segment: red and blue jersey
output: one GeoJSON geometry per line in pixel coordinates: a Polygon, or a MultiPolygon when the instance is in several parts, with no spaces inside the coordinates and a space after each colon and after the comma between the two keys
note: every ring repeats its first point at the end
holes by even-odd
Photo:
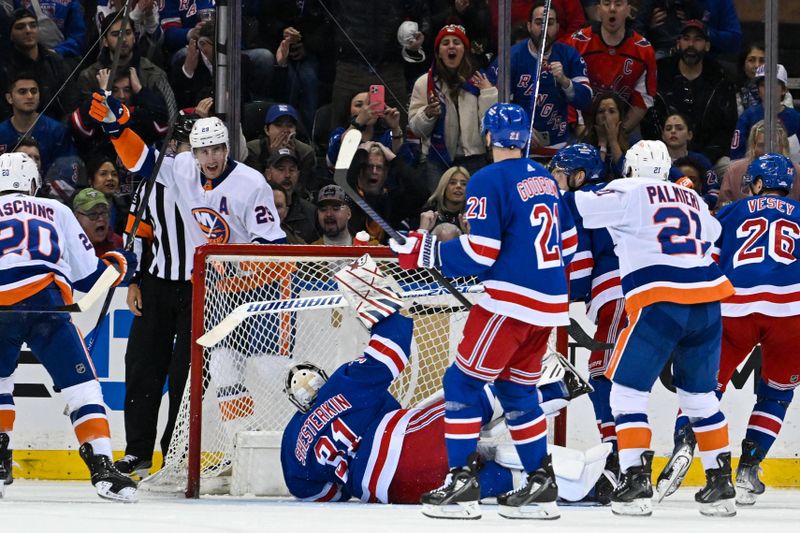
{"type": "Polygon", "coordinates": [[[296,413],[285,428],[282,441],[281,456],[284,478],[291,495],[307,501],[344,501],[354,496],[366,501],[387,501],[389,485],[396,469],[405,430],[415,410],[403,410],[387,389],[408,364],[414,320],[395,314],[375,325],[368,345],[362,357],[339,367],[321,389],[311,409],[306,413],[296,413]]]}
{"type": "MultiPolygon", "coordinates": [[[[568,192],[563,195],[565,203],[569,206],[574,218],[578,236],[578,248],[568,268],[570,283],[570,300],[583,300],[587,302],[588,317],[596,322],[599,309],[606,303],[623,297],[619,271],[619,262],[611,236],[606,228],[589,229],[584,227],[583,220],[577,210],[574,192],[568,192]]],[[[584,186],[583,191],[595,191],[603,188],[605,183],[584,186]]]]}
{"type": "Polygon", "coordinates": [[[570,210],[563,202],[556,182],[543,166],[529,159],[508,159],[485,167],[474,174],[467,185],[465,216],[470,225],[470,233],[442,244],[440,250],[442,272],[447,276],[478,275],[487,291],[477,304],[493,313],[514,318],[527,323],[542,326],[554,326],[568,324],[568,303],[566,267],[576,250],[578,237],[570,210]]]}
{"type": "Polygon", "coordinates": [[[757,313],[769,316],[780,317],[800,315],[800,249],[797,245],[800,238],[800,202],[789,198],[770,196],[760,196],[741,199],[724,207],[718,214],[718,219],[722,226],[722,232],[717,244],[718,264],[735,288],[736,293],[722,302],[722,316],[737,317],[757,313]]]}

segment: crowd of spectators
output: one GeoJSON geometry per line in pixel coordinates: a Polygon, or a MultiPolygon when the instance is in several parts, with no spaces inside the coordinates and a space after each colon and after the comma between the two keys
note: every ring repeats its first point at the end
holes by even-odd
{"type": "MultiPolygon", "coordinates": [[[[240,159],[262,173],[270,185],[290,243],[350,244],[361,231],[367,232],[366,242],[386,243],[384,232],[337,189],[331,189],[333,165],[345,130],[360,129],[364,142],[349,178],[353,186],[393,225],[405,228],[438,227],[455,234],[467,231],[460,216],[464,188],[469,176],[490,162],[480,132],[483,112],[498,100],[497,0],[348,0],[301,2],[290,0],[243,0],[240,85],[243,123],[240,159]]],[[[736,176],[758,152],[759,122],[762,118],[764,44],[744,42],[733,0],[552,0],[549,21],[543,21],[544,1],[516,0],[511,2],[510,97],[527,109],[532,108],[537,61],[543,56],[531,156],[545,159],[570,142],[588,142],[599,148],[611,178],[621,177],[626,148],[641,137],[664,140],[674,161],[673,176],[689,176],[712,205],[723,182],[736,176]],[[549,35],[540,51],[544,23],[549,35]]],[[[130,23],[118,17],[124,0],[0,0],[0,77],[5,97],[0,99],[0,151],[21,150],[35,158],[45,180],[44,192],[69,204],[80,218],[104,219],[104,244],[123,234],[132,193],[141,177],[124,170],[106,134],[89,116],[92,92],[107,89],[131,110],[130,127],[148,144],[159,143],[178,114],[203,117],[215,114],[216,22],[214,0],[131,0],[130,23]],[[89,210],[71,204],[84,189],[101,193],[89,210]],[[120,39],[118,68],[112,73],[113,53],[120,39]]],[[[800,161],[800,118],[787,87],[789,75],[781,65],[777,73],[784,152],[800,161]]]]}

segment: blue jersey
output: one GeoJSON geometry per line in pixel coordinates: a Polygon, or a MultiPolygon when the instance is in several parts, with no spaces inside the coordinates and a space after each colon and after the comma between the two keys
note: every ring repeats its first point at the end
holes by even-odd
{"type": "MultiPolygon", "coordinates": [[[[41,159],[41,176],[44,177],[52,164],[58,157],[75,155],[75,151],[69,130],[60,122],[45,115],[40,115],[30,134],[39,144],[41,159]]],[[[9,119],[0,123],[0,153],[10,152],[25,132],[18,132],[9,119]]]]}
{"type": "Polygon", "coordinates": [[[722,227],[722,232],[717,242],[719,267],[732,283],[736,291],[735,295],[725,300],[722,305],[722,316],[743,316],[755,313],[778,317],[800,315],[800,242],[800,202],[789,198],[769,196],[744,198],[726,206],[719,212],[718,219],[722,227]]]}
{"type": "MultiPolygon", "coordinates": [[[[559,148],[564,146],[570,135],[568,120],[568,109],[570,105],[581,110],[588,111],[592,98],[592,91],[589,84],[586,64],[576,49],[560,42],[555,42],[552,47],[542,66],[538,103],[533,121],[535,130],[543,135],[548,146],[559,148]],[[572,80],[571,88],[566,91],[560,86],[550,71],[550,65],[554,62],[561,62],[566,77],[572,80]]],[[[512,101],[530,113],[536,81],[535,76],[539,55],[534,55],[529,48],[529,39],[511,47],[510,68],[510,83],[512,94],[512,101]]],[[[496,83],[498,75],[496,61],[490,71],[491,82],[496,83]]]]}
{"type": "Polygon", "coordinates": [[[487,291],[478,304],[493,313],[511,317],[530,324],[545,326],[568,324],[568,295],[565,269],[576,249],[577,234],[569,208],[563,204],[557,183],[542,165],[528,159],[509,159],[485,167],[474,174],[467,185],[465,215],[470,225],[470,233],[441,245],[440,252],[443,273],[447,276],[478,275],[487,291]]]}
{"type": "MultiPolygon", "coordinates": [[[[747,146],[747,141],[751,129],[753,125],[764,118],[764,105],[760,103],[752,107],[745,109],[739,117],[732,139],[730,154],[731,160],[745,158],[747,146]]],[[[794,109],[783,106],[783,109],[778,113],[778,117],[786,132],[788,137],[797,136],[800,132],[800,113],[794,109]]]]}
{"type": "MultiPolygon", "coordinates": [[[[285,428],[281,448],[281,459],[285,482],[293,496],[308,501],[344,501],[354,495],[367,501],[385,501],[388,486],[397,464],[399,452],[392,454],[377,463],[372,456],[395,435],[402,444],[402,435],[412,411],[403,410],[387,388],[407,365],[414,322],[410,319],[396,314],[374,325],[369,344],[362,357],[339,367],[321,389],[311,409],[306,413],[296,413],[285,428]]],[[[398,442],[393,442],[390,447],[397,451],[398,442]]]]}
{"type": "MultiPolygon", "coordinates": [[[[576,208],[574,191],[563,194],[564,201],[569,207],[574,218],[578,237],[577,250],[568,268],[570,284],[570,299],[574,301],[582,300],[588,303],[587,313],[590,319],[596,322],[598,310],[607,302],[623,298],[619,270],[619,261],[612,238],[606,228],[589,229],[584,227],[582,218],[576,208]]],[[[584,187],[582,191],[594,191],[604,188],[605,182],[584,187]]]]}

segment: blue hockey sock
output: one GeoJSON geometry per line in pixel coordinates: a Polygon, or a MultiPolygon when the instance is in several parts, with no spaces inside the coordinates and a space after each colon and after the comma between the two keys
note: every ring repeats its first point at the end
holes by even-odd
{"type": "Polygon", "coordinates": [[[540,468],[543,459],[547,454],[547,426],[546,419],[538,402],[538,394],[535,385],[523,385],[507,381],[495,381],[495,387],[497,396],[505,412],[506,422],[514,444],[523,466],[526,472],[532,472],[540,468]]]}
{"type": "Polygon", "coordinates": [[[464,466],[468,463],[469,456],[477,450],[477,444],[485,413],[482,404],[486,403],[483,389],[485,382],[466,375],[456,365],[451,365],[445,373],[443,380],[443,385],[445,397],[445,436],[449,468],[456,468],[464,466]]]}
{"type": "Polygon", "coordinates": [[[765,456],[775,441],[781,429],[788,408],[793,398],[793,390],[780,390],[770,386],[762,380],[757,387],[757,400],[748,422],[745,438],[756,443],[761,452],[765,456]]]}
{"type": "Polygon", "coordinates": [[[609,400],[612,382],[604,377],[591,377],[590,382],[595,391],[588,393],[594,409],[597,426],[601,436],[601,441],[611,443],[614,451],[617,451],[617,439],[614,418],[611,411],[609,400]]]}

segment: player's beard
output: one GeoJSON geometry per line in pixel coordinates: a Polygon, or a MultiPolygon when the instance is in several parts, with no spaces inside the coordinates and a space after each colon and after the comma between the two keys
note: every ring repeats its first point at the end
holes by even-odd
{"type": "Polygon", "coordinates": [[[702,62],[705,55],[705,51],[699,51],[693,48],[689,48],[680,51],[680,56],[682,61],[688,65],[694,66],[702,62]]]}

